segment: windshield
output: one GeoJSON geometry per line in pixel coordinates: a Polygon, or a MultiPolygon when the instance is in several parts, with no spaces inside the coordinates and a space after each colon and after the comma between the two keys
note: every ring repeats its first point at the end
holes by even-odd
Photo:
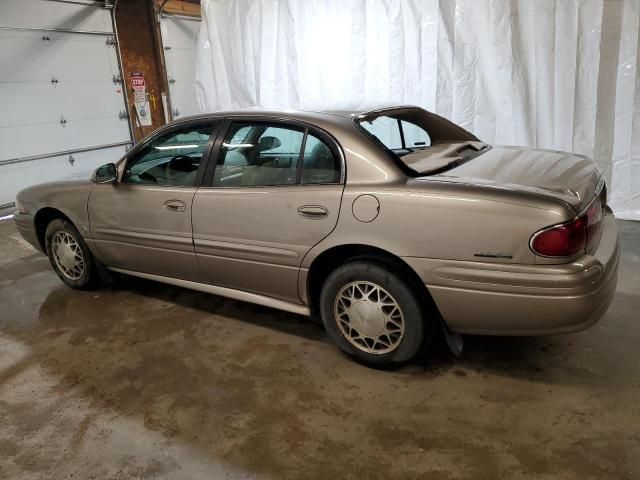
{"type": "Polygon", "coordinates": [[[439,173],[455,167],[478,156],[490,148],[488,145],[478,140],[475,136],[444,118],[419,108],[406,108],[390,109],[364,114],[356,118],[356,124],[366,132],[375,142],[407,168],[410,174],[421,175],[439,173]]]}

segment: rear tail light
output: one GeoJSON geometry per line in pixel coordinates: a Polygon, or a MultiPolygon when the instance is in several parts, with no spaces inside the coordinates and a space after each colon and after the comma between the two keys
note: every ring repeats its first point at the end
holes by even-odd
{"type": "Polygon", "coordinates": [[[569,257],[596,246],[600,238],[602,219],[602,204],[598,196],[587,208],[582,215],[569,222],[548,227],[534,234],[530,243],[532,249],[536,254],[547,257],[569,257]]]}
{"type": "Polygon", "coordinates": [[[547,228],[536,233],[532,238],[531,247],[536,254],[548,257],[566,257],[574,255],[579,252],[585,250],[587,242],[586,219],[583,217],[579,217],[569,223],[561,224],[547,228]]]}

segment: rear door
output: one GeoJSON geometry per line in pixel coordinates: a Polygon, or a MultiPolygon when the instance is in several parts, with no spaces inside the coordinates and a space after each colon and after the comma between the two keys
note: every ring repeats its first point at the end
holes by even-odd
{"type": "Polygon", "coordinates": [[[279,121],[234,120],[229,122],[214,152],[215,168],[211,168],[210,177],[195,195],[193,206],[193,222],[194,244],[199,263],[211,284],[265,295],[293,302],[300,302],[297,284],[299,268],[305,254],[333,230],[337,222],[344,185],[344,172],[341,152],[336,142],[327,134],[304,125],[279,121]]]}
{"type": "Polygon", "coordinates": [[[123,269],[200,282],[206,282],[196,258],[192,240],[191,211],[193,198],[204,173],[205,163],[211,149],[217,125],[215,121],[195,121],[178,125],[158,133],[129,155],[122,169],[120,181],[112,184],[98,184],[92,190],[88,204],[91,232],[96,246],[102,259],[107,265],[123,269]]]}

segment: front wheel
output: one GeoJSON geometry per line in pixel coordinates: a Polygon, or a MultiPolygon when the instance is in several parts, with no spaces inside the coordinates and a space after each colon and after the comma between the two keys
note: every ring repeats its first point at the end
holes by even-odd
{"type": "Polygon", "coordinates": [[[323,322],[328,333],[334,342],[345,352],[368,364],[380,366],[386,366],[403,363],[416,356],[430,334],[431,324],[424,314],[424,309],[416,290],[393,270],[373,262],[355,261],[341,266],[331,273],[323,285],[320,296],[320,309],[323,322]]]}
{"type": "Polygon", "coordinates": [[[54,219],[48,225],[45,233],[46,249],[47,254],[54,270],[64,283],[73,288],[87,290],[97,286],[99,282],[99,276],[94,258],[79,232],[70,222],[62,219],[54,219]]]}

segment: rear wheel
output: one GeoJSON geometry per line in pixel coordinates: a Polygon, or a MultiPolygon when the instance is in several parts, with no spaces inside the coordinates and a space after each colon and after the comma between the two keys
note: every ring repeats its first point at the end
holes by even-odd
{"type": "Polygon", "coordinates": [[[323,285],[320,296],[320,309],[323,322],[327,331],[335,343],[345,352],[368,364],[381,366],[399,364],[409,360],[417,355],[431,331],[431,322],[424,314],[425,310],[415,288],[393,269],[370,261],[352,261],[338,268],[331,273],[323,285]]]}
{"type": "Polygon", "coordinates": [[[73,288],[86,290],[97,286],[99,282],[99,276],[93,256],[76,228],[69,222],[63,219],[54,219],[48,225],[45,234],[46,251],[53,268],[64,283],[73,288]]]}

